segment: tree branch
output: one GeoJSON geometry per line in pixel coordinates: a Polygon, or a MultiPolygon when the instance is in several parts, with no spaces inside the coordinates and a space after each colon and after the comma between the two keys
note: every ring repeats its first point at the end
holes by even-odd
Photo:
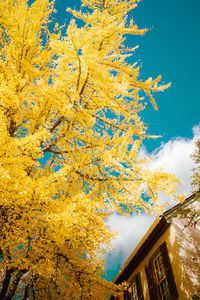
{"type": "Polygon", "coordinates": [[[140,181],[143,179],[139,178],[116,178],[118,177],[114,178],[112,177],[101,178],[95,177],[91,177],[87,174],[82,174],[81,172],[76,170],[75,172],[82,177],[89,180],[97,181],[101,182],[112,181],[125,182],[129,182],[140,181]]]}
{"type": "Polygon", "coordinates": [[[107,121],[104,120],[97,116],[94,115],[92,116],[104,123],[110,126],[125,132],[126,132],[128,131],[124,129],[119,127],[119,126],[112,124],[107,121]]]}
{"type": "Polygon", "coordinates": [[[65,262],[68,262],[69,261],[68,257],[61,253],[57,253],[55,254],[59,257],[61,257],[65,259],[65,262]]]}
{"type": "Polygon", "coordinates": [[[80,97],[81,97],[83,93],[85,88],[88,81],[88,79],[89,75],[87,71],[87,76],[83,85],[80,92],[79,93],[80,97]]]}
{"type": "Polygon", "coordinates": [[[64,119],[63,115],[62,117],[59,118],[55,124],[51,127],[49,131],[52,133],[61,123],[64,119]]]}
{"type": "Polygon", "coordinates": [[[78,60],[79,66],[79,72],[77,82],[77,91],[79,89],[80,79],[82,70],[81,69],[81,61],[79,55],[78,50],[74,42],[73,38],[71,38],[73,45],[75,49],[78,60]]]}

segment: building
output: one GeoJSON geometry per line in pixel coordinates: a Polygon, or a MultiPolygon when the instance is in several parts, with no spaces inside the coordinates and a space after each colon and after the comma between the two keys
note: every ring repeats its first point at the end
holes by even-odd
{"type": "MultiPolygon", "coordinates": [[[[195,300],[200,299],[200,223],[194,224],[193,219],[200,208],[200,201],[193,195],[186,199],[183,204],[179,204],[172,208],[156,219],[148,231],[134,250],[113,281],[117,284],[126,281],[130,284],[130,288],[124,294],[122,299],[129,300],[173,300],[178,299],[180,300],[191,299],[195,300]]],[[[120,299],[117,297],[112,297],[112,299],[120,299]]]]}

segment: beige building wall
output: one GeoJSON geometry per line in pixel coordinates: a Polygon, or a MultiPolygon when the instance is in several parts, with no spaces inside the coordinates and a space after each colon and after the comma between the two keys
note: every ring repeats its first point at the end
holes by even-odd
{"type": "MultiPolygon", "coordinates": [[[[170,236],[175,235],[176,241],[176,251],[177,251],[181,261],[181,271],[179,275],[178,281],[180,285],[179,289],[182,291],[185,296],[185,299],[192,299],[191,296],[197,295],[199,292],[200,297],[200,225],[192,226],[188,226],[188,222],[192,220],[183,217],[181,215],[171,219],[172,224],[171,227],[170,236]]],[[[189,209],[197,211],[200,209],[200,202],[195,202],[190,205],[189,209]]],[[[173,250],[172,255],[173,257],[173,250]]]]}

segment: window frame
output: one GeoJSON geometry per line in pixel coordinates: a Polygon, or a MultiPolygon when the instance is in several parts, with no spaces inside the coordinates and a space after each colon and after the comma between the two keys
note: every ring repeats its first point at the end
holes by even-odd
{"type": "Polygon", "coordinates": [[[153,260],[153,270],[155,274],[156,286],[157,284],[161,300],[165,300],[164,296],[169,295],[169,296],[171,300],[170,293],[170,292],[168,284],[166,272],[161,252],[159,252],[155,258],[153,260]],[[167,287],[167,291],[163,293],[161,286],[163,282],[166,282],[167,287]],[[159,261],[159,265],[160,267],[158,271],[156,264],[156,261],[159,261]],[[160,279],[158,275],[159,270],[160,270],[161,270],[162,276],[160,279]]]}
{"type": "Polygon", "coordinates": [[[148,284],[148,288],[151,300],[161,300],[163,299],[160,291],[159,285],[157,281],[156,272],[154,264],[154,262],[159,255],[161,256],[167,282],[170,298],[170,300],[174,300],[178,298],[178,294],[171,264],[166,243],[167,242],[163,242],[158,248],[150,258],[148,263],[149,264],[145,266],[146,275],[148,284]]]}
{"type": "Polygon", "coordinates": [[[134,300],[139,300],[138,297],[137,285],[136,280],[132,283],[131,288],[131,300],[133,299],[134,300]],[[133,295],[133,290],[134,292],[135,295],[133,295]],[[134,291],[133,289],[134,286],[134,291]],[[136,295],[136,299],[135,297],[136,295]]]}
{"type": "Polygon", "coordinates": [[[131,293],[129,293],[129,299],[132,300],[133,300],[132,290],[132,286],[135,285],[136,289],[137,295],[138,300],[144,300],[143,291],[141,282],[140,273],[138,272],[131,281],[130,283],[131,293]]]}

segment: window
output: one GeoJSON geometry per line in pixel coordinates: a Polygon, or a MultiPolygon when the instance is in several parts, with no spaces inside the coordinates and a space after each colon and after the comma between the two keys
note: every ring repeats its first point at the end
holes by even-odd
{"type": "Polygon", "coordinates": [[[170,296],[168,284],[166,276],[166,274],[161,253],[159,253],[153,262],[154,269],[156,277],[156,282],[158,286],[160,295],[162,300],[170,300],[170,296]]]}
{"type": "Polygon", "coordinates": [[[167,249],[167,247],[166,243],[163,243],[154,254],[149,261],[149,263],[145,268],[147,278],[150,297],[151,300],[173,300],[177,299],[178,295],[174,278],[170,261],[167,249]]]}
{"type": "Polygon", "coordinates": [[[144,300],[143,295],[141,283],[140,275],[138,272],[137,274],[134,278],[130,284],[131,284],[130,288],[129,293],[125,293],[125,299],[130,300],[144,300]]]}
{"type": "Polygon", "coordinates": [[[134,282],[131,288],[131,299],[136,300],[138,300],[138,296],[136,282],[134,282]]]}

